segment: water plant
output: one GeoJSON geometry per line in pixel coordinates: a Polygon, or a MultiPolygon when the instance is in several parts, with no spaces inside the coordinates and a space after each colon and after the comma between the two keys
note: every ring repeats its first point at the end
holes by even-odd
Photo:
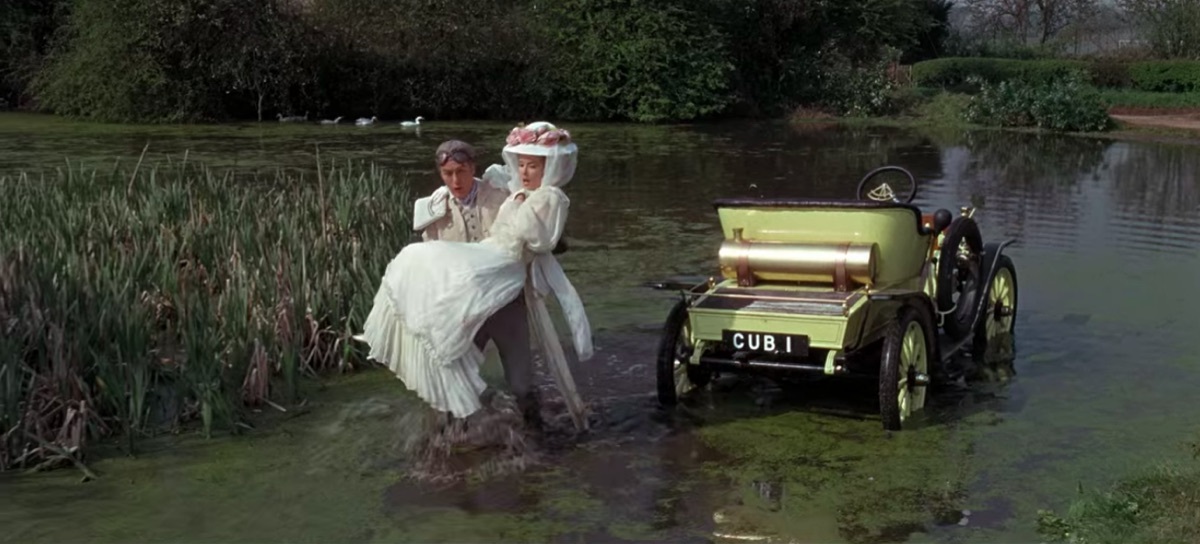
{"type": "Polygon", "coordinates": [[[316,176],[282,168],[269,173],[216,169],[184,160],[103,170],[68,164],[48,175],[0,175],[0,333],[0,468],[48,468],[71,462],[81,467],[86,446],[101,436],[120,435],[131,454],[139,436],[174,430],[198,418],[206,435],[219,428],[236,432],[249,409],[267,404],[282,409],[297,400],[297,383],[302,377],[352,368],[362,360],[349,339],[369,310],[380,273],[409,237],[409,185],[373,164],[320,162],[316,176]]]}

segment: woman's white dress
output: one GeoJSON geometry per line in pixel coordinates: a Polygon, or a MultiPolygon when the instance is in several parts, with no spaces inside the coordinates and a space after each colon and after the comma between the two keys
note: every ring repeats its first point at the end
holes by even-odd
{"type": "MultiPolygon", "coordinates": [[[[551,252],[561,237],[568,213],[569,199],[558,187],[544,186],[534,191],[515,193],[501,205],[489,237],[477,243],[434,241],[409,244],[389,263],[360,338],[370,345],[370,358],[385,364],[412,390],[434,408],[464,418],[481,408],[480,397],[486,386],[478,371],[485,357],[473,340],[487,318],[520,296],[530,296],[531,329],[541,344],[544,357],[563,357],[542,299],[552,290],[562,306],[572,331],[580,361],[591,357],[590,328],[578,297],[551,252]],[[524,203],[515,197],[522,193],[526,195],[524,203]],[[527,280],[533,289],[526,293],[527,280]]],[[[560,388],[565,386],[556,375],[560,388]]]]}

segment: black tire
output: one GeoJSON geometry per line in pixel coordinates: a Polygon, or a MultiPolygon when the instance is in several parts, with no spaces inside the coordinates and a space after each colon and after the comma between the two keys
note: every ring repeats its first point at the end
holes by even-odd
{"type": "Polygon", "coordinates": [[[937,305],[939,313],[943,315],[942,329],[953,339],[962,339],[972,332],[976,308],[983,289],[982,266],[983,246],[982,237],[977,223],[970,217],[959,217],[951,223],[942,244],[938,258],[937,289],[937,305]],[[958,258],[960,246],[964,241],[969,250],[968,259],[964,262],[958,258]]]}
{"type": "Polygon", "coordinates": [[[992,339],[988,329],[990,320],[1001,326],[996,332],[1012,335],[1015,330],[1016,314],[1019,301],[1019,291],[1016,270],[1011,258],[1006,255],[1000,255],[997,259],[995,272],[980,295],[987,298],[978,323],[975,328],[973,342],[974,352],[977,357],[983,356],[991,346],[988,346],[992,339]],[[1011,308],[1000,308],[996,301],[992,300],[993,290],[1005,273],[1011,282],[1011,308]],[[1005,318],[1009,318],[1006,323],[1002,323],[1005,318]]]}
{"type": "MultiPolygon", "coordinates": [[[[656,368],[657,396],[660,404],[664,406],[674,406],[678,401],[675,367],[676,360],[685,359],[691,355],[692,346],[680,346],[679,342],[681,333],[688,318],[688,306],[686,301],[678,301],[670,312],[664,325],[658,346],[656,368]]],[[[704,387],[711,381],[712,371],[695,365],[688,365],[685,370],[689,382],[698,387],[704,387]]]]}
{"type": "Polygon", "coordinates": [[[883,342],[883,348],[879,376],[879,394],[880,412],[884,429],[891,431],[900,431],[907,418],[903,412],[899,399],[902,384],[920,398],[913,398],[914,405],[910,407],[910,413],[922,409],[925,403],[927,385],[916,384],[915,373],[920,370],[915,365],[902,374],[902,347],[910,324],[915,323],[920,327],[924,341],[924,374],[929,375],[933,360],[934,333],[931,316],[927,310],[909,305],[902,307],[896,319],[889,324],[883,342]]]}

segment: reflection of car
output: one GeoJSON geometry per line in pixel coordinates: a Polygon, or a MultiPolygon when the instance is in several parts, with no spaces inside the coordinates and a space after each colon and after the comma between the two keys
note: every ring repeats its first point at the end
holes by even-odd
{"type": "Polygon", "coordinates": [[[719,252],[720,276],[692,282],[670,281],[657,284],[658,288],[679,289],[683,295],[668,316],[659,345],[657,368],[658,400],[665,405],[675,405],[678,395],[695,386],[703,387],[720,371],[806,372],[831,376],[878,375],[881,416],[885,429],[896,430],[924,404],[929,381],[949,376],[947,362],[960,352],[982,353],[990,343],[1012,332],[1017,301],[1016,273],[1012,260],[1001,252],[1011,241],[984,244],[972,207],[963,207],[958,217],[943,208],[929,215],[910,204],[918,189],[914,176],[902,167],[886,166],[870,172],[859,182],[857,200],[725,199],[715,203],[724,236],[719,252]],[[891,176],[912,185],[907,194],[899,196],[885,178],[891,176]]]}

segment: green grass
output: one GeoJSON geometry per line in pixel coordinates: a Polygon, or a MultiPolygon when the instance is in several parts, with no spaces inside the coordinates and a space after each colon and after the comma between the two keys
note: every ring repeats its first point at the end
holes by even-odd
{"type": "Polygon", "coordinates": [[[876,126],[880,125],[904,127],[939,127],[964,128],[974,126],[966,121],[963,114],[971,99],[970,95],[943,91],[927,88],[913,88],[897,93],[896,102],[901,111],[892,115],[861,117],[840,117],[818,109],[803,107],[796,109],[789,117],[789,121],[796,127],[821,126],[833,123],[849,125],[876,126]]]}
{"type": "MultiPolygon", "coordinates": [[[[1001,130],[1036,133],[1041,129],[1012,127],[1006,128],[984,126],[966,121],[964,113],[973,96],[969,94],[917,87],[903,91],[904,110],[891,116],[849,118],[836,116],[813,109],[799,108],[790,117],[791,124],[799,130],[819,130],[835,126],[863,127],[878,126],[910,129],[939,138],[958,139],[964,130],[1001,130]]],[[[1178,108],[1200,108],[1200,95],[1179,93],[1153,93],[1110,90],[1101,90],[1101,100],[1110,107],[1133,108],[1145,108],[1152,114],[1157,108],[1165,113],[1178,108]]],[[[1117,124],[1114,131],[1089,133],[1074,133],[1108,138],[1196,143],[1197,133],[1195,129],[1117,124]]]]}
{"type": "Polygon", "coordinates": [[[928,124],[947,126],[965,126],[970,124],[965,120],[964,113],[971,99],[969,95],[959,93],[939,92],[917,105],[914,109],[915,116],[928,124]]]}
{"type": "Polygon", "coordinates": [[[1111,107],[1164,108],[1200,108],[1200,93],[1167,93],[1149,92],[1119,89],[1101,89],[1102,99],[1111,107]]]}
{"type": "Polygon", "coordinates": [[[280,170],[264,177],[181,162],[105,171],[66,167],[46,176],[0,176],[0,328],[0,456],[0,468],[49,466],[81,460],[89,442],[107,435],[123,435],[131,452],[136,439],[200,420],[206,435],[217,429],[237,430],[247,406],[296,402],[298,382],[303,376],[346,367],[357,357],[348,339],[364,320],[386,263],[408,239],[408,184],[371,165],[323,163],[319,176],[305,177],[280,170]]]}
{"type": "Polygon", "coordinates": [[[1071,505],[1065,515],[1061,516],[1049,511],[1040,512],[1039,532],[1052,541],[1080,544],[1121,543],[1189,543],[1200,542],[1200,468],[1194,464],[1183,466],[1173,465],[1161,465],[1147,473],[1125,479],[1107,491],[1085,493],[1071,505]]]}

